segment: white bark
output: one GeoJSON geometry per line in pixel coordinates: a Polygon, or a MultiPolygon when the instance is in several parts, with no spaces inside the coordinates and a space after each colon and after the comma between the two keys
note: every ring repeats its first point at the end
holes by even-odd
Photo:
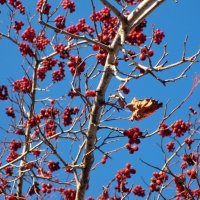
{"type": "MultiPolygon", "coordinates": [[[[89,179],[90,173],[94,160],[94,153],[93,151],[95,147],[97,129],[99,124],[101,109],[102,111],[102,105],[104,104],[106,91],[109,85],[111,80],[114,73],[115,67],[114,63],[121,46],[124,41],[124,39],[131,29],[135,27],[147,16],[161,4],[165,0],[145,0],[139,4],[137,8],[128,16],[127,21],[123,20],[123,24],[119,28],[118,32],[111,45],[111,50],[108,54],[103,73],[100,81],[96,90],[97,91],[97,95],[94,101],[94,106],[93,104],[92,110],[90,114],[90,119],[88,127],[87,138],[85,148],[85,154],[83,162],[83,168],[81,172],[81,176],[77,188],[76,200],[84,200],[85,193],[89,183],[89,179]]],[[[107,1],[102,1],[105,2],[107,1]]]]}

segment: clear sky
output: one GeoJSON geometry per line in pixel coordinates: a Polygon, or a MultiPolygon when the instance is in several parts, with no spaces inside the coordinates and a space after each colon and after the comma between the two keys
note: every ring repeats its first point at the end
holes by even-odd
{"type": "MultiPolygon", "coordinates": [[[[160,46],[155,48],[155,58],[152,60],[156,63],[157,59],[162,55],[163,44],[167,44],[168,54],[168,63],[171,63],[181,59],[184,40],[188,34],[187,53],[188,57],[197,52],[200,47],[200,30],[199,26],[200,14],[199,10],[200,6],[200,1],[198,0],[188,1],[184,0],[174,3],[173,0],[168,0],[163,4],[147,18],[147,22],[148,28],[144,31],[150,35],[152,30],[151,28],[153,23],[158,28],[165,32],[165,38],[160,46]]],[[[127,162],[130,162],[138,172],[129,182],[133,181],[133,184],[141,184],[145,187],[143,180],[148,184],[154,170],[139,161],[140,158],[158,167],[162,167],[164,156],[160,149],[159,145],[161,137],[155,136],[141,142],[139,146],[140,150],[133,155],[129,155],[127,151],[123,150],[113,155],[111,160],[108,160],[106,165],[99,166],[94,173],[92,171],[91,180],[87,196],[91,195],[95,197],[100,194],[103,185],[105,186],[115,175],[117,170],[123,168],[127,162]]],[[[165,105],[170,99],[169,107],[169,111],[179,104],[188,94],[192,86],[195,74],[200,74],[200,67],[199,63],[195,63],[187,74],[187,78],[178,81],[174,83],[170,83],[164,86],[151,76],[144,77],[138,80],[134,80],[127,85],[131,90],[130,94],[126,97],[127,102],[130,102],[133,97],[140,99],[147,98],[152,98],[164,103],[165,105]]],[[[14,45],[10,42],[4,40],[0,40],[0,67],[1,71],[0,76],[0,85],[4,84],[9,85],[8,80],[20,79],[23,73],[20,67],[22,58],[14,45]]],[[[163,113],[163,109],[161,109],[151,116],[139,122],[129,122],[123,121],[117,122],[113,122],[113,126],[130,128],[137,125],[142,130],[148,130],[149,133],[155,130],[163,113]]],[[[171,123],[180,118],[187,120],[188,116],[188,107],[192,106],[197,109],[197,105],[200,100],[200,87],[197,87],[193,95],[176,114],[172,116],[168,123],[171,123]]],[[[91,8],[84,5],[84,1],[75,0],[77,3],[77,14],[70,19],[70,23],[77,22],[78,18],[86,17],[91,10],[91,8]]],[[[160,77],[169,78],[175,77],[188,65],[184,65],[175,70],[169,70],[160,77]]],[[[0,32],[2,27],[9,18],[2,14],[0,17],[0,32]]],[[[111,148],[116,148],[125,144],[126,140],[112,144],[111,148]]],[[[0,125],[5,124],[3,111],[0,111],[1,118],[0,125]]],[[[96,11],[102,7],[98,0],[93,2],[97,2],[96,11]]],[[[5,107],[5,102],[0,102],[0,109],[5,107]]],[[[97,161],[101,160],[101,155],[97,154],[97,161]]],[[[55,94],[63,92],[60,88],[55,94]]],[[[111,84],[115,85],[116,80],[112,80],[111,84]]],[[[111,94],[111,90],[108,90],[107,95],[111,94]]],[[[121,116],[121,112],[117,115],[121,116]]]]}

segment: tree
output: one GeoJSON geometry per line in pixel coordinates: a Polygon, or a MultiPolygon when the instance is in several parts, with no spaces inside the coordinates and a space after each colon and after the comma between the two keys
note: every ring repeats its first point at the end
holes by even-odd
{"type": "Polygon", "coordinates": [[[156,95],[154,98],[147,96],[141,99],[131,94],[129,86],[134,80],[149,76],[163,86],[177,82],[183,78],[198,60],[200,49],[188,57],[187,52],[187,36],[184,42],[182,56],[172,63],[168,62],[167,44],[163,46],[164,32],[155,26],[148,25],[148,16],[167,1],[161,0],[113,0],[87,1],[83,2],[67,0],[59,2],[54,1],[40,0],[36,3],[16,0],[0,0],[3,24],[0,30],[1,41],[7,40],[14,46],[19,62],[15,79],[0,86],[0,102],[5,109],[2,113],[4,119],[2,124],[0,180],[0,194],[6,199],[36,199],[59,198],[68,200],[99,199],[132,199],[138,197],[165,199],[200,199],[200,185],[198,177],[199,165],[199,114],[197,102],[188,110],[189,118],[185,119],[173,119],[174,114],[180,111],[185,103],[192,95],[200,81],[198,75],[194,76],[194,82],[188,95],[176,105],[171,106],[170,102],[160,102],[156,95]],[[101,194],[88,196],[89,191],[94,189],[91,184],[90,178],[103,164],[102,177],[112,165],[112,157],[122,151],[124,156],[129,154],[133,157],[141,152],[145,141],[153,142],[155,137],[155,143],[159,142],[159,148],[165,158],[156,165],[144,160],[141,153],[140,160],[126,164],[124,168],[119,170],[105,185],[101,194]],[[154,171],[151,180],[147,179],[143,181],[132,180],[132,175],[140,177],[143,172],[134,168],[135,162],[139,162],[154,171]],[[144,126],[139,128],[140,121],[152,119],[153,115],[157,116],[156,123],[152,130],[144,126]],[[91,8],[91,12],[87,11],[87,16],[79,19],[78,7],[82,6],[91,8]],[[183,66],[178,76],[169,76],[168,70],[176,71],[179,66],[183,66]]]}

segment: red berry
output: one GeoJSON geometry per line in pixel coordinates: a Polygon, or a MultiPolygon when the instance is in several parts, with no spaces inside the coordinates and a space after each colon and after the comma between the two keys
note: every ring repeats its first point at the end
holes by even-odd
{"type": "Polygon", "coordinates": [[[132,147],[134,151],[138,151],[139,147],[136,145],[135,145],[132,147]]]}
{"type": "Polygon", "coordinates": [[[166,144],[166,149],[167,147],[168,152],[173,152],[175,149],[174,142],[168,142],[170,143],[166,144]]]}
{"type": "Polygon", "coordinates": [[[96,91],[94,90],[87,90],[85,95],[87,96],[85,97],[95,97],[96,95],[96,91]]]}
{"type": "Polygon", "coordinates": [[[140,53],[140,57],[139,55],[140,60],[144,61],[145,59],[146,61],[146,55],[144,53],[140,53]]]}
{"type": "Polygon", "coordinates": [[[55,24],[58,29],[64,29],[65,27],[65,16],[58,15],[55,19],[55,24]]]}
{"type": "Polygon", "coordinates": [[[55,99],[51,99],[53,100],[50,100],[50,102],[52,105],[55,104],[56,100],[55,99]]]}
{"type": "Polygon", "coordinates": [[[69,9],[71,14],[73,12],[75,11],[75,3],[69,0],[64,0],[61,5],[62,5],[63,9],[69,9]]]}
{"type": "Polygon", "coordinates": [[[92,48],[94,51],[98,51],[100,49],[99,45],[95,44],[94,45],[93,43],[92,48]]]}
{"type": "Polygon", "coordinates": [[[148,52],[148,56],[151,57],[154,55],[154,51],[150,49],[148,52]]]}
{"type": "Polygon", "coordinates": [[[145,195],[145,191],[140,185],[136,185],[133,189],[132,192],[137,196],[144,197],[145,195]]]}
{"type": "Polygon", "coordinates": [[[153,36],[153,40],[156,44],[160,44],[165,36],[164,32],[163,32],[158,29],[154,32],[153,36]]]}
{"type": "Polygon", "coordinates": [[[39,0],[37,4],[37,11],[40,12],[41,12],[43,8],[43,14],[48,15],[51,7],[51,5],[50,5],[46,2],[44,6],[43,7],[44,1],[45,0],[39,0]]]}

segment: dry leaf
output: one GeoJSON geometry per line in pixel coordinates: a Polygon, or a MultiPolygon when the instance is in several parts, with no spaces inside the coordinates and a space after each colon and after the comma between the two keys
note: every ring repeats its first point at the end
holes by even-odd
{"type": "Polygon", "coordinates": [[[137,100],[136,98],[132,98],[134,99],[130,103],[125,106],[130,109],[129,110],[133,112],[133,113],[130,118],[130,120],[134,120],[138,121],[144,118],[149,116],[162,106],[162,103],[157,103],[159,102],[155,100],[150,98],[145,99],[141,100],[137,100]]]}

